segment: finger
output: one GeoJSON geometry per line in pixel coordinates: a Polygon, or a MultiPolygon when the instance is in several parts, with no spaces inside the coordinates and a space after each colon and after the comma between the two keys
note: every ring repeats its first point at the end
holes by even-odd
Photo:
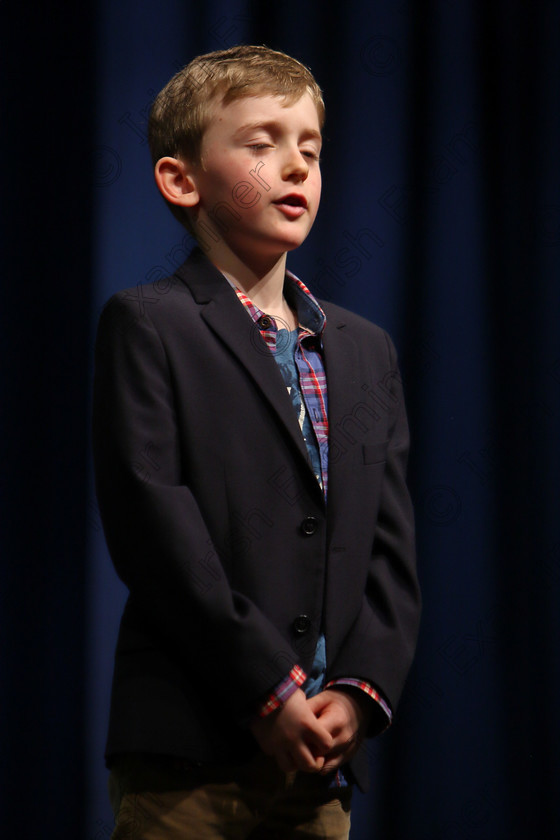
{"type": "Polygon", "coordinates": [[[323,756],[316,756],[317,770],[319,772],[322,770],[325,764],[325,757],[323,756]]]}
{"type": "Polygon", "coordinates": [[[290,752],[297,769],[307,772],[318,772],[322,767],[324,763],[323,757],[315,757],[309,748],[305,743],[299,743],[296,748],[292,749],[290,752]]]}
{"type": "Polygon", "coordinates": [[[343,763],[341,759],[337,759],[334,761],[332,761],[324,765],[324,766],[319,772],[319,774],[324,776],[328,775],[338,769],[342,763],[343,763]]]}
{"type": "Polygon", "coordinates": [[[331,772],[350,760],[354,755],[356,753],[358,744],[354,738],[329,753],[325,758],[325,764],[320,772],[325,775],[331,772]]]}
{"type": "Polygon", "coordinates": [[[348,732],[344,732],[340,737],[334,739],[333,748],[325,755],[325,759],[328,763],[328,760],[355,749],[357,744],[357,738],[354,734],[349,736],[348,732]]]}
{"type": "Polygon", "coordinates": [[[316,719],[331,735],[336,736],[341,732],[347,722],[340,713],[340,708],[329,706],[321,710],[321,711],[316,719]]]}
{"type": "Polygon", "coordinates": [[[347,719],[344,714],[339,704],[334,702],[327,694],[322,695],[318,695],[308,700],[309,707],[315,715],[317,720],[333,734],[333,730],[339,731],[347,723],[347,719]]]}
{"type": "Polygon", "coordinates": [[[305,736],[306,742],[318,750],[319,752],[323,753],[331,749],[333,745],[333,738],[327,727],[312,715],[310,715],[309,719],[306,723],[306,732],[305,736]]]}
{"type": "Polygon", "coordinates": [[[347,762],[352,757],[354,750],[344,750],[333,755],[330,755],[325,758],[325,762],[322,769],[319,771],[321,775],[327,775],[337,769],[343,764],[347,762]]]}
{"type": "Polygon", "coordinates": [[[329,698],[322,692],[307,699],[307,704],[312,710],[315,715],[320,714],[325,707],[329,705],[329,698]]]}

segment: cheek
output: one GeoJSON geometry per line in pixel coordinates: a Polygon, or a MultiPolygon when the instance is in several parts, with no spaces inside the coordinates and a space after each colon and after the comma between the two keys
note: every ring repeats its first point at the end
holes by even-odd
{"type": "Polygon", "coordinates": [[[212,178],[214,194],[219,193],[224,200],[239,208],[250,210],[259,206],[262,202],[261,196],[264,192],[263,187],[251,177],[251,170],[255,164],[250,161],[245,163],[236,162],[222,169],[212,178]]]}
{"type": "Polygon", "coordinates": [[[320,169],[317,167],[310,171],[308,179],[308,189],[313,192],[314,198],[318,201],[320,197],[321,193],[322,183],[321,173],[320,169]]]}
{"type": "Polygon", "coordinates": [[[313,197],[313,202],[315,209],[315,213],[317,210],[320,202],[321,196],[321,177],[320,172],[314,181],[312,189],[313,197]]]}
{"type": "Polygon", "coordinates": [[[216,188],[227,189],[231,189],[235,183],[247,177],[252,166],[251,159],[247,159],[244,154],[232,154],[230,149],[219,146],[213,146],[206,150],[206,155],[203,154],[205,177],[213,183],[216,188]]]}
{"type": "Polygon", "coordinates": [[[266,192],[263,187],[253,180],[249,175],[238,180],[234,185],[230,193],[231,199],[236,208],[245,214],[252,215],[258,215],[266,203],[266,192]]]}

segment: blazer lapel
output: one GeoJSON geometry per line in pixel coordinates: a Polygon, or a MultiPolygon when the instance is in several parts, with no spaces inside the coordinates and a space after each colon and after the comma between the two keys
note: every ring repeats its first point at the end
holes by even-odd
{"type": "Polygon", "coordinates": [[[298,422],[283,379],[274,357],[264,341],[258,328],[238,300],[234,291],[219,270],[215,268],[199,249],[195,249],[186,262],[176,273],[191,291],[195,300],[201,307],[201,315],[218,339],[226,345],[252,377],[259,389],[282,423],[305,462],[306,467],[311,471],[308,461],[308,454],[298,422]]]}

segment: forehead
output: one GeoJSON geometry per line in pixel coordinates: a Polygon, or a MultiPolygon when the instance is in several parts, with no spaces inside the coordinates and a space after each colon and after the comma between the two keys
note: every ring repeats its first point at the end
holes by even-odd
{"type": "Polygon", "coordinates": [[[248,96],[237,99],[227,104],[215,103],[210,110],[210,118],[206,133],[221,132],[236,133],[275,123],[290,130],[316,133],[319,138],[321,134],[317,109],[310,94],[306,92],[296,102],[288,103],[284,97],[269,95],[248,96]]]}

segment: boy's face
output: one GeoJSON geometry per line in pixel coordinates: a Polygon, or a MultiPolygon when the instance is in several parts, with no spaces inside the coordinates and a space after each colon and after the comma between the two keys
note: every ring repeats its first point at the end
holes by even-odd
{"type": "Polygon", "coordinates": [[[206,223],[220,235],[221,243],[249,265],[263,260],[276,259],[284,253],[297,247],[304,241],[313,224],[319,205],[321,189],[319,158],[321,139],[317,110],[309,94],[305,94],[292,105],[284,106],[282,99],[272,96],[245,97],[228,104],[214,106],[210,123],[203,137],[201,151],[201,162],[195,169],[193,176],[199,196],[197,221],[206,223]]]}

